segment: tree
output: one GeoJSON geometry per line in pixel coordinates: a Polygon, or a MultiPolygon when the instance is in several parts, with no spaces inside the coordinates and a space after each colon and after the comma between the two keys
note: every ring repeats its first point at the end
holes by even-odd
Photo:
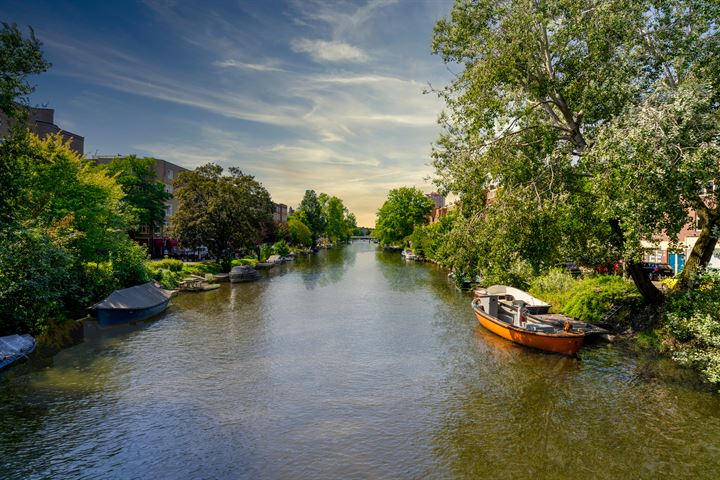
{"type": "Polygon", "coordinates": [[[303,198],[296,212],[297,217],[310,228],[313,237],[313,241],[315,241],[325,232],[326,222],[323,213],[323,209],[317,195],[314,190],[306,190],[303,198]]]}
{"type": "Polygon", "coordinates": [[[0,31],[0,111],[10,117],[21,118],[22,109],[18,107],[18,102],[26,103],[25,97],[34,91],[35,87],[29,84],[27,79],[28,75],[38,74],[46,71],[51,65],[44,59],[41,49],[41,42],[36,39],[33,29],[29,26],[29,38],[24,38],[16,24],[10,24],[3,22],[0,31]]]}
{"type": "Polygon", "coordinates": [[[312,233],[307,225],[306,225],[297,217],[293,216],[288,221],[288,226],[292,244],[308,247],[313,245],[312,233]]]}
{"type": "MultiPolygon", "coordinates": [[[[30,27],[30,38],[24,38],[15,24],[2,23],[0,34],[0,112],[9,118],[0,120],[2,121],[14,119],[22,120],[22,110],[17,104],[26,101],[23,97],[33,92],[35,87],[28,83],[27,77],[32,74],[36,74],[46,71],[50,65],[44,58],[41,49],[41,44],[35,37],[33,31],[30,27]]],[[[0,226],[12,221],[15,208],[14,201],[18,198],[23,187],[20,183],[26,178],[22,152],[9,150],[26,148],[27,142],[20,138],[11,137],[24,137],[25,133],[12,128],[6,140],[1,144],[3,160],[0,164],[0,220],[0,226]]]]}
{"type": "Polygon", "coordinates": [[[607,218],[619,218],[625,237],[626,256],[638,258],[641,254],[641,240],[656,237],[659,232],[667,232],[677,244],[677,235],[688,221],[688,210],[693,209],[701,220],[701,233],[681,275],[677,288],[686,288],[694,271],[708,264],[718,238],[717,229],[720,225],[720,208],[714,186],[720,184],[720,120],[711,85],[686,80],[675,88],[661,87],[640,104],[614,120],[603,129],[592,151],[594,187],[603,201],[602,207],[607,218]]]}
{"type": "Polygon", "coordinates": [[[326,214],[327,223],[326,224],[326,233],[328,237],[332,242],[345,241],[348,237],[348,230],[345,216],[346,210],[342,201],[337,197],[333,196],[327,201],[326,214]]]}
{"type": "Polygon", "coordinates": [[[126,234],[129,218],[122,205],[123,193],[119,185],[102,170],[91,165],[68,147],[59,134],[42,139],[26,132],[16,132],[0,144],[0,163],[15,161],[22,166],[15,180],[17,187],[5,203],[12,209],[0,227],[0,327],[8,333],[32,331],[40,333],[52,320],[62,320],[65,316],[76,315],[113,289],[125,287],[147,280],[146,255],[126,234]],[[93,273],[101,270],[108,273],[101,278],[93,273]]]}
{"type": "Polygon", "coordinates": [[[262,239],[265,231],[271,226],[273,207],[270,196],[266,189],[250,175],[245,175],[234,166],[229,169],[230,175],[223,175],[223,169],[218,165],[210,163],[197,168],[193,171],[181,172],[174,182],[174,193],[179,205],[177,210],[170,219],[172,232],[185,245],[196,247],[202,245],[207,246],[208,250],[218,261],[232,257],[236,249],[252,247],[258,244],[262,239]]]}
{"type": "Polygon", "coordinates": [[[138,158],[134,155],[126,157],[114,159],[111,163],[105,166],[109,175],[114,176],[125,194],[124,202],[129,206],[129,210],[135,215],[139,224],[148,226],[152,239],[156,226],[165,224],[166,202],[173,196],[166,192],[163,183],[158,181],[153,167],[155,160],[151,158],[138,158]]]}
{"type": "Polygon", "coordinates": [[[376,226],[373,235],[384,245],[395,245],[401,242],[412,233],[415,227],[427,223],[427,218],[433,207],[433,201],[415,187],[400,187],[389,192],[387,199],[377,213],[376,226]]]}
{"type": "MultiPolygon", "coordinates": [[[[527,0],[460,0],[455,3],[450,18],[437,22],[432,48],[447,62],[460,64],[465,68],[450,85],[438,92],[449,108],[440,118],[445,128],[433,153],[438,182],[443,190],[458,192],[467,218],[484,223],[491,213],[484,213],[486,189],[501,185],[501,194],[495,202],[532,205],[547,218],[563,218],[553,226],[555,244],[576,246],[573,255],[580,256],[588,246],[605,246],[603,255],[626,251],[623,218],[610,218],[594,208],[602,203],[599,196],[609,194],[592,189],[592,160],[588,155],[604,125],[649,95],[662,82],[674,89],[690,70],[712,71],[718,62],[710,52],[717,46],[718,2],[671,0],[645,1],[609,0],[600,3],[589,0],[555,0],[542,2],[527,0]]],[[[626,262],[639,289],[648,300],[659,301],[662,296],[640,269],[635,256],[626,262]]],[[[527,236],[537,236],[544,231],[526,229],[527,236]]]]}

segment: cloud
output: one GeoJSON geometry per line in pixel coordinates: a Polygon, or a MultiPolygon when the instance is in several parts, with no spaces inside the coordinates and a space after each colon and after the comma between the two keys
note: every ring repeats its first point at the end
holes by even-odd
{"type": "Polygon", "coordinates": [[[367,54],[358,48],[343,42],[337,41],[313,40],[302,38],[291,41],[291,49],[297,53],[307,53],[315,61],[319,63],[330,62],[355,62],[362,63],[367,62],[369,58],[367,54]]]}
{"type": "Polygon", "coordinates": [[[282,68],[276,66],[264,64],[259,64],[247,63],[232,59],[226,59],[228,60],[218,61],[214,62],[214,65],[225,68],[235,68],[245,70],[255,71],[262,72],[286,72],[286,70],[282,68]]]}

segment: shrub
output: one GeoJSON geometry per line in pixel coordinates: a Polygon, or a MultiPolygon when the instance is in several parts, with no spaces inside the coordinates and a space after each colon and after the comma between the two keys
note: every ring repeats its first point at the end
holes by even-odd
{"type": "Polygon", "coordinates": [[[273,251],[278,255],[283,256],[287,256],[290,254],[290,250],[288,244],[283,240],[276,242],[273,247],[273,251]]]}
{"type": "Polygon", "coordinates": [[[174,272],[178,272],[182,271],[184,263],[180,260],[166,258],[162,260],[154,261],[149,262],[149,266],[151,270],[166,269],[174,272]]]}
{"type": "Polygon", "coordinates": [[[704,378],[711,383],[720,384],[720,274],[702,272],[693,279],[693,288],[686,291],[670,293],[667,297],[662,321],[665,329],[666,337],[663,348],[671,353],[672,357],[681,364],[689,366],[699,371],[704,378]]]}
{"type": "Polygon", "coordinates": [[[248,265],[255,266],[257,263],[257,259],[248,257],[244,257],[246,258],[234,259],[232,262],[232,266],[241,266],[248,265]]]}
{"type": "Polygon", "coordinates": [[[69,289],[74,283],[71,276],[72,256],[62,246],[55,243],[54,239],[39,231],[19,229],[11,231],[0,231],[0,335],[29,332],[36,333],[43,332],[52,319],[62,319],[64,315],[64,301],[69,289]]]}
{"type": "Polygon", "coordinates": [[[149,258],[146,248],[128,238],[117,243],[115,249],[111,252],[110,257],[114,275],[120,287],[124,288],[146,282],[150,280],[150,272],[147,265],[149,258]]]}

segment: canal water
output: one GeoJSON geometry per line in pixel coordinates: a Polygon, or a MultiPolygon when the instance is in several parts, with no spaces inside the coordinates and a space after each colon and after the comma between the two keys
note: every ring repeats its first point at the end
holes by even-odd
{"type": "Polygon", "coordinates": [[[0,479],[79,478],[188,479],[239,478],[260,479],[449,478],[720,478],[720,397],[687,379],[684,372],[664,362],[605,344],[586,346],[577,359],[531,351],[494,336],[479,326],[470,311],[468,294],[454,290],[443,270],[427,264],[404,263],[398,254],[384,252],[366,243],[354,243],[274,269],[258,283],[225,285],[219,290],[176,297],[168,311],[152,323],[101,330],[89,328],[87,342],[57,354],[51,367],[0,382],[0,479]]]}

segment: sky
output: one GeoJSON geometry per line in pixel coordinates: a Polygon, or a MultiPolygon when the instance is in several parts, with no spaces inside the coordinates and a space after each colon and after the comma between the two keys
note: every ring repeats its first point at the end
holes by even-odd
{"type": "Polygon", "coordinates": [[[4,0],[0,5],[0,20],[17,24],[26,34],[28,25],[34,29],[52,66],[48,72],[30,78],[37,88],[30,98],[31,105],[54,108],[57,126],[85,137],[85,155],[132,154],[161,158],[190,169],[212,161],[224,167],[236,166],[265,185],[275,202],[297,206],[307,188],[340,197],[362,226],[373,226],[375,214],[391,188],[415,186],[426,192],[432,191],[430,157],[431,145],[441,131],[436,121],[444,105],[435,95],[422,93],[430,85],[436,88],[448,84],[453,74],[440,57],[431,54],[432,27],[438,19],[449,14],[452,0],[284,1],[229,1],[161,0],[123,1],[4,0]]]}

